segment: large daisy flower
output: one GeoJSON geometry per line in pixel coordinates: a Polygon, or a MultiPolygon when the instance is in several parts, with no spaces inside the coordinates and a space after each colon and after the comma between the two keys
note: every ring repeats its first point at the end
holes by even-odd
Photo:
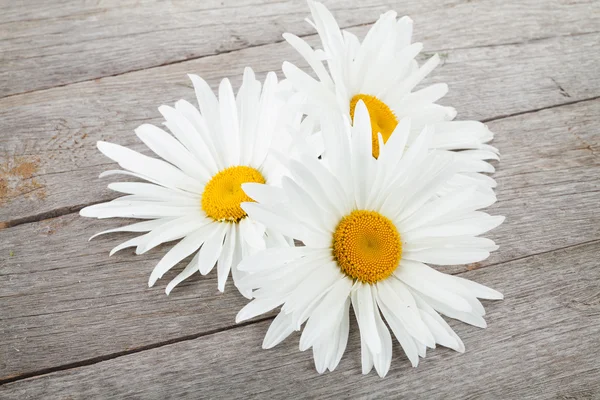
{"type": "Polygon", "coordinates": [[[381,147],[378,159],[372,158],[371,121],[366,105],[358,101],[353,128],[343,124],[324,127],[325,152],[328,156],[322,161],[309,157],[289,160],[291,179],[285,176],[280,189],[253,183],[243,184],[244,191],[256,201],[241,204],[249,216],[267,227],[304,242],[304,247],[276,248],[266,249],[243,260],[238,269],[249,273],[237,283],[244,289],[252,289],[253,300],[238,313],[236,320],[240,322],[283,305],[264,337],[263,348],[272,348],[307,321],[300,339],[300,351],[312,348],[317,371],[333,370],[338,364],[346,347],[349,328],[349,309],[351,304],[360,330],[363,373],[368,373],[374,366],[380,376],[385,376],[389,369],[392,355],[392,339],[385,320],[414,367],[427,349],[439,344],[463,353],[464,344],[439,314],[485,328],[484,311],[479,299],[502,299],[500,293],[477,283],[458,277],[441,273],[426,264],[451,265],[483,261],[497,247],[493,241],[478,236],[501,224],[504,218],[477,211],[496,202],[493,193],[481,193],[474,186],[439,195],[439,190],[459,169],[455,153],[431,149],[432,131],[426,128],[407,149],[405,145],[410,134],[410,121],[404,118],[386,145],[381,147]]]}
{"type": "Polygon", "coordinates": [[[377,134],[382,135],[385,144],[403,118],[411,118],[411,134],[407,143],[412,142],[425,125],[430,125],[434,132],[430,145],[434,149],[461,150],[457,158],[462,174],[454,180],[477,182],[484,187],[495,187],[494,179],[481,173],[494,172],[494,167],[483,160],[498,159],[498,151],[486,143],[492,140],[493,134],[484,124],[474,121],[452,121],[456,115],[455,108],[442,106],[435,103],[447,93],[449,87],[443,83],[434,84],[416,91],[413,89],[441,62],[437,53],[420,67],[415,59],[423,47],[421,43],[412,43],[412,20],[408,17],[396,18],[397,14],[392,11],[383,14],[369,31],[362,42],[352,33],[340,30],[334,17],[323,4],[308,0],[314,22],[308,21],[316,28],[323,48],[315,50],[302,39],[290,33],[284,34],[284,38],[303,56],[316,75],[316,80],[289,62],[283,63],[283,72],[299,94],[296,101],[308,117],[317,121],[334,113],[340,113],[350,120],[354,118],[357,101],[363,101],[369,110],[372,128],[372,151],[375,158],[381,153],[377,134]]]}
{"type": "Polygon", "coordinates": [[[217,98],[204,80],[197,76],[190,75],[198,100],[200,111],[187,101],[179,100],[174,107],[163,106],[159,108],[172,135],[157,126],[145,124],[136,129],[136,134],[146,146],[162,159],[153,158],[112,143],[98,142],[98,149],[124,169],[104,172],[100,177],[120,174],[139,178],[148,182],[119,182],[110,184],[108,188],[127,195],[109,202],[84,208],[79,214],[86,217],[107,218],[137,218],[145,221],[99,233],[122,232],[148,232],[115,247],[110,254],[128,247],[136,247],[136,254],[142,254],[163,243],[181,239],[159,262],[150,275],[149,282],[150,287],[175,265],[190,255],[195,254],[185,269],[166,286],[167,295],[179,283],[198,271],[204,275],[211,271],[216,263],[218,278],[218,290],[223,291],[230,270],[235,283],[242,273],[237,268],[242,258],[258,250],[275,245],[282,246],[293,244],[279,233],[253,221],[239,204],[252,200],[241,189],[242,184],[250,182],[268,185],[279,182],[284,170],[271,153],[273,142],[289,146],[294,141],[284,137],[289,116],[283,107],[285,102],[278,95],[278,82],[275,73],[269,73],[263,85],[256,79],[252,70],[247,67],[243,76],[243,82],[236,96],[228,79],[222,80],[217,98]]]}

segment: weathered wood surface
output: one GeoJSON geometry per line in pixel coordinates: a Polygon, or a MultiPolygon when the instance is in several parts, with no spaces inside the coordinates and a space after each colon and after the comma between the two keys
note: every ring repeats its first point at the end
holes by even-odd
{"type": "MultiPolygon", "coordinates": [[[[168,1],[106,0],[99,2],[71,0],[49,1],[27,1],[27,6],[17,7],[10,1],[0,2],[0,55],[0,82],[11,82],[0,86],[0,97],[143,69],[280,41],[282,32],[291,30],[300,35],[310,34],[311,28],[301,21],[307,14],[305,1],[251,0],[168,1]]],[[[465,1],[445,0],[433,3],[411,0],[402,2],[380,0],[356,1],[352,0],[332,1],[325,1],[335,12],[341,26],[353,26],[374,22],[381,13],[391,8],[412,16],[418,24],[417,38],[426,40],[430,48],[467,47],[517,42],[549,37],[596,32],[600,25],[600,4],[596,2],[578,2],[526,0],[518,4],[499,0],[489,1],[465,1]]]]}
{"type": "MultiPolygon", "coordinates": [[[[171,104],[183,97],[195,103],[194,92],[185,73],[198,72],[215,85],[223,76],[232,76],[235,83],[239,82],[244,65],[251,65],[261,72],[280,68],[282,59],[299,59],[287,43],[279,43],[99,80],[0,99],[0,118],[4,127],[0,133],[0,159],[5,156],[11,165],[29,164],[34,170],[30,177],[15,177],[8,191],[1,195],[0,223],[11,225],[35,217],[49,217],[54,212],[73,212],[84,205],[115,197],[97,177],[104,170],[111,169],[114,165],[95,148],[96,140],[114,141],[141,151],[145,148],[132,131],[143,122],[162,123],[157,107],[162,104],[171,104]]],[[[460,118],[488,119],[582,100],[600,96],[600,77],[596,47],[600,38],[599,34],[550,38],[530,43],[444,51],[445,64],[434,71],[432,81],[445,81],[452,89],[444,102],[458,108],[460,118]]]]}
{"type": "MultiPolygon", "coordinates": [[[[148,289],[146,283],[150,272],[168,246],[162,246],[141,257],[126,250],[109,258],[108,251],[131,235],[123,234],[100,237],[89,243],[85,239],[94,233],[115,225],[119,222],[84,219],[73,213],[62,217],[0,230],[0,240],[13,255],[3,260],[0,278],[1,318],[7,322],[0,345],[0,354],[8,355],[0,364],[0,380],[10,379],[56,366],[56,354],[61,354],[60,365],[83,362],[105,355],[135,351],[141,347],[234,327],[235,313],[247,302],[232,289],[221,295],[217,292],[215,273],[204,279],[197,277],[179,287],[167,298],[163,291],[166,284],[177,272],[170,272],[154,288],[148,289]],[[40,263],[40,254],[46,255],[40,263]]],[[[489,124],[500,133],[496,141],[505,155],[498,166],[499,200],[490,212],[507,216],[506,222],[488,235],[502,245],[486,262],[466,266],[471,269],[492,265],[497,268],[505,268],[508,261],[600,239],[600,214],[596,213],[600,197],[600,160],[595,152],[600,145],[596,131],[600,113],[600,99],[493,121],[489,124]]],[[[445,268],[449,272],[465,272],[464,266],[445,268]]]]}
{"type": "Polygon", "coordinates": [[[0,2],[0,296],[0,398],[249,398],[351,397],[600,399],[600,362],[595,350],[599,346],[598,263],[600,236],[600,127],[599,1],[487,1],[329,1],[341,24],[362,35],[382,11],[391,7],[415,19],[415,38],[424,42],[427,52],[440,51],[443,62],[427,82],[447,81],[451,90],[444,102],[457,107],[460,117],[486,120],[497,135],[494,143],[503,153],[495,175],[499,200],[490,212],[507,216],[506,223],[489,235],[502,247],[483,263],[444,269],[503,290],[507,300],[487,303],[489,328],[485,331],[452,322],[468,349],[462,356],[442,348],[432,351],[417,369],[411,369],[397,346],[389,377],[361,376],[356,325],[339,371],[318,377],[309,352],[297,352],[297,335],[270,352],[259,348],[269,322],[252,321],[241,327],[233,323],[235,313],[246,301],[230,287],[223,296],[216,291],[216,276],[196,277],[181,285],[167,298],[163,290],[173,271],[153,288],[146,288],[147,276],[168,246],[162,246],[141,257],[126,251],[109,258],[108,250],[130,236],[124,233],[87,242],[88,236],[117,222],[81,219],[74,212],[85,205],[115,197],[96,176],[113,165],[94,148],[97,139],[111,140],[141,150],[132,130],[143,122],[161,123],[156,106],[194,97],[185,73],[200,73],[214,86],[222,76],[232,77],[236,85],[244,65],[251,65],[261,74],[279,68],[283,59],[298,61],[298,56],[279,37],[287,29],[304,36],[311,34],[303,1],[115,1],[89,2],[37,0],[33,3],[0,2]]]}
{"type": "Polygon", "coordinates": [[[265,351],[259,347],[269,322],[255,324],[82,367],[32,378],[0,387],[0,394],[10,399],[37,398],[60,398],[68,393],[73,399],[138,397],[148,399],[179,398],[267,398],[271,399],[320,398],[433,398],[456,399],[596,399],[600,393],[600,361],[595,350],[600,344],[600,307],[598,287],[600,272],[595,259],[600,249],[600,242],[592,243],[503,264],[501,268],[487,268],[460,275],[500,289],[507,295],[503,302],[487,302],[489,326],[484,330],[458,323],[451,324],[466,343],[466,354],[459,354],[444,348],[431,349],[416,369],[412,368],[396,342],[390,372],[384,380],[373,374],[361,376],[358,331],[354,321],[345,355],[336,371],[319,377],[314,371],[311,351],[298,352],[298,335],[293,335],[273,350],[265,351]]]}

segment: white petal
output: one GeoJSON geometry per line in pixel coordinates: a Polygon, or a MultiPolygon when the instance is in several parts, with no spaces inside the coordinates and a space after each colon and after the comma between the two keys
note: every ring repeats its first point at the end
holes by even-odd
{"type": "Polygon", "coordinates": [[[217,261],[218,289],[221,293],[224,291],[226,281],[231,268],[236,241],[236,230],[234,225],[230,225],[226,227],[223,247],[220,255],[217,261]]]}
{"type": "Polygon", "coordinates": [[[375,319],[376,327],[381,344],[381,352],[377,354],[373,354],[373,358],[374,366],[379,376],[382,378],[386,376],[390,368],[392,355],[392,342],[390,334],[380,315],[376,300],[375,290],[372,291],[373,301],[373,311],[375,319]]]}
{"type": "Polygon", "coordinates": [[[233,91],[229,79],[226,78],[221,81],[219,88],[219,109],[221,120],[221,124],[224,143],[227,145],[226,158],[228,165],[238,165],[240,161],[239,125],[238,118],[237,108],[233,91]]]}
{"type": "Polygon", "coordinates": [[[414,297],[418,306],[421,311],[425,312],[431,316],[440,326],[444,328],[447,333],[454,339],[457,344],[457,347],[452,349],[458,352],[463,353],[465,349],[463,342],[438,313],[423,299],[416,293],[414,293],[414,297]]]}
{"type": "Polygon", "coordinates": [[[263,341],[262,348],[265,349],[269,349],[275,346],[280,343],[284,340],[295,330],[292,321],[292,315],[280,312],[271,324],[267,332],[263,341]]]}
{"type": "Polygon", "coordinates": [[[300,220],[302,221],[312,229],[319,232],[325,236],[331,235],[333,227],[329,224],[325,223],[327,219],[321,209],[309,195],[298,186],[298,184],[288,177],[283,177],[282,182],[282,186],[287,196],[290,206],[294,211],[300,220]]]}
{"type": "Polygon", "coordinates": [[[461,248],[434,248],[430,249],[425,249],[417,251],[407,251],[403,252],[403,259],[410,260],[439,265],[457,265],[466,264],[483,261],[489,257],[490,254],[488,250],[461,248]]]}
{"type": "Polygon", "coordinates": [[[400,343],[404,351],[414,368],[418,365],[419,359],[417,348],[413,339],[408,333],[401,322],[396,315],[389,310],[385,303],[378,301],[378,304],[387,322],[399,343],[400,343]]]}
{"type": "Polygon", "coordinates": [[[307,74],[294,65],[286,61],[284,61],[282,68],[283,72],[287,79],[291,81],[296,89],[302,88],[303,92],[310,93],[311,98],[318,100],[320,104],[332,104],[336,102],[334,95],[329,91],[325,89],[322,85],[307,74]]]}
{"type": "Polygon", "coordinates": [[[287,198],[283,189],[271,185],[255,183],[245,183],[241,185],[241,186],[245,193],[254,200],[259,203],[267,205],[274,205],[285,202],[287,198]]]}
{"type": "Polygon", "coordinates": [[[283,36],[288,43],[297,50],[300,55],[306,60],[321,82],[328,87],[332,87],[333,83],[325,67],[315,54],[313,50],[305,41],[290,33],[284,33],[283,36]]]}
{"type": "Polygon", "coordinates": [[[402,281],[419,292],[437,300],[441,303],[447,304],[451,307],[462,312],[471,312],[473,307],[462,297],[441,287],[434,282],[430,281],[422,280],[419,275],[413,269],[403,268],[402,263],[407,261],[402,260],[399,268],[394,273],[395,276],[402,281]]]}
{"type": "Polygon", "coordinates": [[[377,283],[377,289],[378,303],[385,305],[391,314],[401,323],[408,333],[416,339],[430,347],[435,347],[435,341],[429,330],[422,320],[416,307],[403,302],[394,290],[390,283],[393,279],[377,283]]]}
{"type": "Polygon", "coordinates": [[[163,130],[151,124],[143,124],[135,130],[136,135],[157,155],[167,161],[179,168],[188,175],[200,180],[209,178],[210,176],[204,166],[195,159],[192,155],[180,142],[163,130]]]}
{"type": "Polygon", "coordinates": [[[274,309],[283,303],[284,299],[282,298],[268,298],[264,299],[255,299],[253,300],[240,310],[236,316],[236,323],[239,323],[270,311],[274,309]]]}
{"type": "Polygon", "coordinates": [[[451,318],[457,319],[468,324],[482,328],[486,328],[487,325],[483,317],[473,312],[465,312],[457,310],[456,308],[449,304],[441,302],[431,297],[421,294],[421,297],[433,308],[439,312],[451,318]]]}
{"type": "Polygon", "coordinates": [[[158,279],[160,278],[175,265],[198,249],[202,243],[206,236],[206,232],[201,229],[187,236],[178,243],[161,259],[152,272],[149,279],[149,286],[153,286],[158,279]]]}
{"type": "Polygon", "coordinates": [[[178,274],[167,286],[165,290],[165,294],[169,295],[172,290],[180,283],[198,271],[198,263],[197,265],[198,257],[198,252],[190,262],[183,271],[178,274]]]}
{"type": "Polygon", "coordinates": [[[242,209],[253,219],[261,223],[271,229],[278,231],[284,235],[303,241],[307,246],[314,247],[329,247],[331,239],[330,235],[326,235],[312,230],[302,224],[298,221],[292,219],[287,215],[276,214],[273,209],[262,204],[246,202],[241,204],[242,209]]]}
{"type": "Polygon", "coordinates": [[[156,202],[140,201],[128,201],[126,202],[111,202],[98,204],[87,207],[80,211],[80,215],[87,217],[93,217],[101,219],[108,218],[114,218],[118,217],[123,218],[152,219],[167,217],[177,217],[185,215],[192,215],[197,210],[197,206],[192,207],[190,206],[164,205],[156,202]]]}
{"type": "Polygon", "coordinates": [[[258,249],[265,249],[265,228],[261,223],[256,222],[249,218],[245,218],[238,223],[240,231],[241,236],[241,240],[245,240],[251,247],[258,249]]]}
{"type": "Polygon", "coordinates": [[[199,266],[199,270],[202,275],[208,274],[214,267],[221,253],[224,238],[228,225],[227,223],[216,223],[216,226],[211,236],[206,238],[199,252],[199,258],[198,262],[199,266]]]}
{"type": "Polygon", "coordinates": [[[331,324],[335,322],[335,317],[343,307],[352,287],[352,281],[346,277],[341,277],[338,281],[333,284],[331,288],[315,309],[309,319],[303,331],[300,341],[300,350],[303,351],[311,347],[319,338],[323,333],[331,329],[331,324]]]}
{"type": "Polygon", "coordinates": [[[337,346],[336,346],[328,367],[329,370],[332,371],[336,368],[340,361],[345,351],[347,344],[349,332],[349,308],[351,300],[349,296],[344,303],[344,306],[342,312],[342,318],[341,322],[338,327],[336,342],[337,342],[337,346]]]}
{"type": "Polygon", "coordinates": [[[353,306],[355,309],[355,313],[358,312],[357,317],[361,334],[361,338],[363,338],[368,347],[369,351],[376,354],[382,351],[382,344],[377,329],[375,320],[373,299],[371,291],[371,285],[361,283],[356,286],[356,302],[353,301],[353,306]]]}
{"type": "Polygon", "coordinates": [[[112,249],[109,254],[109,256],[111,256],[117,252],[121,250],[126,248],[138,246],[146,240],[147,236],[147,234],[140,236],[131,239],[125,242],[120,244],[112,249]]]}
{"type": "Polygon", "coordinates": [[[217,163],[206,143],[204,143],[202,136],[195,128],[193,124],[185,118],[181,112],[175,108],[164,105],[159,107],[159,111],[164,117],[166,121],[165,124],[169,129],[185,146],[205,170],[204,176],[212,176],[218,172],[217,163]]]}
{"type": "Polygon", "coordinates": [[[307,247],[285,247],[283,248],[269,248],[258,252],[250,256],[244,258],[237,268],[241,271],[256,272],[264,270],[268,270],[277,268],[288,262],[299,259],[311,253],[315,253],[315,250],[307,247]]]}
{"type": "Polygon", "coordinates": [[[321,297],[331,285],[344,276],[340,271],[336,264],[332,261],[323,261],[321,265],[315,269],[301,282],[297,286],[287,299],[281,310],[287,313],[296,312],[300,315],[312,301],[321,297]]]}
{"type": "Polygon", "coordinates": [[[171,218],[162,218],[153,220],[140,222],[124,226],[103,231],[96,234],[92,236],[89,240],[91,240],[98,236],[105,234],[117,232],[147,232],[159,227],[167,222],[171,221],[171,218]]]}
{"type": "Polygon", "coordinates": [[[117,162],[124,169],[147,176],[168,187],[176,187],[185,190],[200,193],[202,189],[202,185],[196,180],[190,177],[172,165],[157,159],[151,158],[119,145],[100,141],[97,144],[99,150],[108,157],[117,162]]]}
{"type": "Polygon", "coordinates": [[[185,216],[171,220],[150,232],[147,241],[142,245],[138,246],[135,254],[142,254],[163,243],[181,238],[199,229],[213,224],[210,220],[198,215],[185,215],[185,216]]]}

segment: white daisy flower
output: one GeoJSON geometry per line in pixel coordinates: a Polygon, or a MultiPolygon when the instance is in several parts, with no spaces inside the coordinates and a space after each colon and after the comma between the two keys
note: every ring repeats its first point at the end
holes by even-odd
{"type": "Polygon", "coordinates": [[[456,115],[455,108],[442,106],[434,103],[447,93],[449,87],[444,83],[431,85],[417,91],[412,91],[441,62],[437,53],[419,68],[415,58],[423,47],[421,43],[412,43],[412,20],[408,17],[396,18],[397,14],[393,10],[383,14],[369,31],[362,42],[353,34],[347,31],[341,31],[334,17],[323,4],[308,0],[314,22],[308,21],[315,27],[321,40],[322,49],[315,50],[303,40],[288,32],[283,36],[305,59],[318,79],[316,80],[289,62],[283,63],[283,72],[299,94],[296,101],[309,118],[319,120],[334,113],[340,113],[350,120],[354,118],[356,104],[361,99],[366,105],[371,115],[373,156],[377,157],[380,151],[376,134],[381,133],[384,143],[388,141],[400,121],[405,118],[411,118],[411,135],[408,141],[409,145],[427,124],[435,130],[430,146],[435,149],[460,150],[457,162],[461,163],[459,181],[478,182],[484,187],[495,187],[495,181],[484,173],[494,172],[494,167],[484,160],[498,159],[498,151],[486,143],[492,140],[493,134],[484,124],[474,121],[452,121],[456,115]]]}
{"type": "Polygon", "coordinates": [[[190,74],[198,100],[200,111],[187,101],[179,100],[174,107],[162,106],[158,109],[166,120],[165,125],[173,135],[153,125],[145,124],[136,129],[136,134],[161,160],[144,155],[116,144],[98,141],[98,149],[125,169],[105,172],[100,177],[122,174],[142,179],[149,182],[119,182],[110,184],[109,188],[127,195],[106,203],[86,207],[79,213],[83,216],[101,218],[134,218],[148,220],[102,232],[97,235],[113,232],[148,232],[113,248],[111,254],[128,247],[136,247],[136,254],[142,254],[165,242],[180,240],[159,262],[150,275],[149,282],[150,287],[169,270],[188,256],[196,253],[185,269],[166,286],[167,295],[179,283],[198,271],[204,276],[217,265],[218,289],[223,292],[230,269],[235,283],[242,274],[238,269],[238,264],[242,258],[258,250],[275,245],[285,246],[294,244],[279,233],[253,221],[240,206],[241,202],[252,201],[241,189],[241,184],[251,182],[270,185],[278,182],[285,171],[271,154],[273,142],[287,147],[294,141],[285,135],[289,116],[283,108],[285,102],[277,96],[278,82],[275,73],[268,73],[263,87],[249,67],[243,74],[243,82],[236,97],[228,79],[221,80],[218,100],[204,79],[190,74]]]}
{"type": "Polygon", "coordinates": [[[426,264],[453,265],[483,261],[497,247],[493,241],[478,236],[503,223],[504,217],[492,216],[478,210],[495,203],[495,195],[480,192],[473,187],[456,190],[440,196],[438,191],[459,169],[454,152],[430,150],[432,138],[431,129],[425,129],[405,151],[405,145],[410,135],[410,120],[403,119],[386,145],[381,147],[378,160],[372,157],[370,119],[366,106],[359,100],[356,110],[354,127],[324,125],[325,152],[328,156],[323,162],[307,157],[288,161],[292,179],[284,177],[280,189],[254,183],[244,184],[242,189],[257,202],[241,204],[249,216],[267,227],[304,242],[305,247],[266,249],[243,260],[238,268],[249,274],[237,283],[244,289],[252,289],[253,300],[238,313],[236,321],[240,322],[282,306],[265,337],[262,348],[272,348],[307,321],[300,339],[300,351],[312,348],[317,371],[333,370],[338,364],[345,349],[349,330],[349,309],[352,304],[360,329],[363,373],[368,373],[374,365],[380,376],[385,376],[389,369],[392,355],[392,340],[384,318],[414,367],[424,355],[427,347],[434,348],[437,343],[462,353],[464,344],[438,313],[484,328],[484,310],[478,299],[503,299],[499,292],[462,278],[441,273],[426,264]]]}

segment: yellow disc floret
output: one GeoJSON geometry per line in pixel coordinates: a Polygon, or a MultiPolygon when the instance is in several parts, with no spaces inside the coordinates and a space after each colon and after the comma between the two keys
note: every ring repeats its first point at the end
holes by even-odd
{"type": "Polygon", "coordinates": [[[247,216],[247,215],[240,205],[243,202],[251,202],[253,200],[245,194],[241,187],[242,184],[251,182],[264,184],[266,181],[262,174],[257,170],[251,167],[245,166],[234,166],[222,170],[212,177],[205,187],[202,197],[201,204],[202,208],[207,215],[217,221],[221,221],[238,222],[247,216]]]}
{"type": "Polygon", "coordinates": [[[398,119],[392,110],[384,103],[375,96],[363,94],[358,94],[353,96],[350,102],[350,116],[353,121],[356,106],[359,100],[363,101],[369,112],[372,130],[372,151],[373,157],[378,158],[379,154],[379,148],[378,133],[381,133],[384,143],[386,143],[398,124],[398,119]]]}
{"type": "Polygon", "coordinates": [[[351,278],[366,283],[372,284],[388,278],[398,266],[402,255],[402,245],[400,236],[394,224],[389,219],[374,211],[356,210],[343,218],[335,229],[332,247],[334,257],[342,272],[351,278]]]}

